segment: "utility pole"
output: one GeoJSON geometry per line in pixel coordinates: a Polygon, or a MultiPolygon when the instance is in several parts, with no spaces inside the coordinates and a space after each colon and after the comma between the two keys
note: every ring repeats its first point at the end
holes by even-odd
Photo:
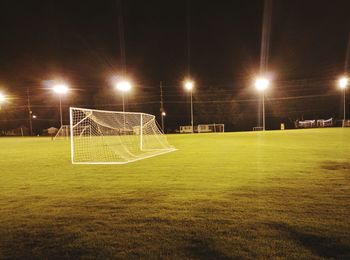
{"type": "Polygon", "coordinates": [[[31,105],[30,101],[29,88],[27,88],[27,108],[28,110],[29,122],[30,136],[34,135],[33,134],[32,119],[32,114],[31,105]]]}
{"type": "Polygon", "coordinates": [[[162,82],[160,82],[160,108],[161,120],[162,130],[164,134],[164,118],[165,114],[163,101],[163,97],[162,82]]]}

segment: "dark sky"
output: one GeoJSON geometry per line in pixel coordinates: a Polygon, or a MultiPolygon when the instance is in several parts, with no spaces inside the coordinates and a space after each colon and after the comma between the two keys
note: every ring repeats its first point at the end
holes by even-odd
{"type": "MultiPolygon", "coordinates": [[[[2,113],[6,110],[16,116],[16,120],[7,118],[1,125],[11,127],[25,122],[26,89],[30,90],[34,113],[39,115],[38,128],[57,123],[57,101],[48,90],[43,89],[43,81],[56,78],[63,78],[76,90],[65,101],[65,106],[76,105],[110,109],[120,109],[120,96],[113,90],[109,81],[110,76],[121,72],[121,65],[118,29],[118,6],[116,1],[51,1],[0,1],[0,80],[1,88],[13,98],[2,113]]],[[[350,1],[330,0],[274,0],[273,4],[270,46],[269,70],[273,76],[273,85],[267,96],[267,117],[271,119],[270,127],[275,127],[277,122],[300,118],[340,117],[340,97],[333,81],[344,72],[345,55],[350,25],[350,1]]],[[[258,70],[259,63],[263,4],[263,0],[232,0],[210,1],[190,0],[190,61],[191,76],[196,80],[195,106],[198,110],[197,123],[207,123],[223,121],[234,129],[247,129],[257,124],[257,96],[252,86],[252,79],[258,70]],[[221,117],[216,116],[225,112],[232,113],[221,117]],[[230,105],[228,112],[223,104],[230,105]],[[218,101],[224,101],[220,106],[218,101]]],[[[149,1],[123,0],[123,14],[127,71],[135,84],[135,88],[129,99],[129,110],[159,114],[159,81],[163,82],[167,114],[169,128],[188,123],[188,99],[183,92],[181,84],[187,73],[187,1],[149,1]]]]}

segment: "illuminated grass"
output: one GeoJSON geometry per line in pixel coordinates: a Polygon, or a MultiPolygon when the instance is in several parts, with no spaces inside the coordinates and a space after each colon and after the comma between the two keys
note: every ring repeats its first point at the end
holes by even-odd
{"type": "Polygon", "coordinates": [[[216,134],[182,135],[168,136],[169,140],[179,151],[125,165],[70,165],[69,142],[61,141],[53,142],[45,138],[0,138],[0,258],[173,258],[261,258],[284,257],[299,259],[322,258],[350,258],[350,129],[314,129],[308,130],[216,134]]]}

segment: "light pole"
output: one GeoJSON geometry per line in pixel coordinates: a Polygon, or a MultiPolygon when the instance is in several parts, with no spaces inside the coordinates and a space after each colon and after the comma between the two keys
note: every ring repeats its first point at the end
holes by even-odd
{"type": "Polygon", "coordinates": [[[258,91],[262,93],[262,104],[263,122],[263,131],[265,131],[265,96],[265,90],[269,87],[270,83],[270,81],[268,79],[264,78],[257,78],[255,82],[255,87],[257,90],[258,91]]]}
{"type": "Polygon", "coordinates": [[[184,86],[185,90],[190,92],[191,108],[191,124],[192,130],[191,128],[192,133],[194,132],[194,128],[193,111],[193,91],[194,85],[193,81],[189,80],[186,80],[184,84],[184,86]]]}
{"type": "MultiPolygon", "coordinates": [[[[0,112],[1,110],[2,105],[5,101],[6,103],[6,97],[1,91],[0,93],[0,112]]],[[[1,130],[0,132],[1,134],[1,130]]]]}
{"type": "Polygon", "coordinates": [[[132,86],[130,82],[126,80],[122,80],[122,81],[117,82],[115,87],[116,87],[117,91],[118,89],[122,94],[122,98],[123,112],[125,112],[125,96],[124,98],[125,93],[129,92],[131,90],[132,86]]]}
{"type": "Polygon", "coordinates": [[[132,86],[132,85],[129,81],[125,80],[123,80],[116,82],[116,86],[115,84],[116,89],[122,93],[122,97],[123,115],[123,126],[124,132],[125,134],[126,126],[125,107],[125,93],[127,93],[131,90],[132,86]]]}
{"type": "Polygon", "coordinates": [[[161,115],[161,119],[162,129],[163,133],[165,133],[164,130],[164,117],[166,116],[166,112],[164,111],[162,111],[161,115]]]}
{"type": "Polygon", "coordinates": [[[346,90],[348,86],[349,80],[347,77],[342,77],[338,80],[338,84],[339,88],[343,90],[343,118],[343,122],[342,126],[345,127],[346,115],[346,90]]]}
{"type": "Polygon", "coordinates": [[[2,93],[0,91],[0,111],[1,109],[1,104],[3,104],[6,100],[6,96],[2,93]]]}
{"type": "Polygon", "coordinates": [[[62,96],[66,94],[69,90],[69,87],[67,85],[63,84],[56,84],[55,86],[54,84],[53,90],[57,95],[58,93],[59,98],[60,114],[60,125],[62,128],[63,123],[62,112],[62,96]]]}

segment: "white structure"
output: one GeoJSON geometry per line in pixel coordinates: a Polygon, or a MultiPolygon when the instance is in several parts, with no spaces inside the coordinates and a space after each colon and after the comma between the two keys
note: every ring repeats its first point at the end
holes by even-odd
{"type": "Polygon", "coordinates": [[[197,129],[198,133],[203,133],[220,132],[224,132],[224,124],[217,124],[213,123],[215,124],[204,124],[198,125],[197,129]]]}
{"type": "Polygon", "coordinates": [[[189,126],[180,126],[180,133],[193,133],[193,129],[191,125],[189,126]]]}
{"type": "Polygon", "coordinates": [[[122,164],[170,152],[177,150],[168,144],[166,137],[162,133],[158,126],[154,115],[142,113],[122,112],[97,110],[78,108],[70,108],[71,157],[72,163],[77,164],[122,164]]]}
{"type": "Polygon", "coordinates": [[[331,118],[327,120],[321,119],[317,120],[317,127],[329,127],[333,126],[334,120],[333,122],[333,118],[331,118]]]}
{"type": "Polygon", "coordinates": [[[263,131],[263,127],[259,126],[255,126],[257,127],[253,127],[253,131],[263,131]]]}
{"type": "Polygon", "coordinates": [[[297,126],[300,128],[307,128],[316,127],[316,120],[306,120],[302,121],[298,121],[297,123],[297,126]]]}
{"type": "Polygon", "coordinates": [[[194,133],[196,131],[196,127],[192,127],[192,125],[188,125],[190,126],[180,126],[180,133],[194,133]]]}
{"type": "Polygon", "coordinates": [[[56,139],[61,137],[66,139],[66,138],[70,136],[70,126],[68,125],[62,125],[59,130],[58,129],[56,136],[55,134],[54,140],[56,140],[56,139]]]}

